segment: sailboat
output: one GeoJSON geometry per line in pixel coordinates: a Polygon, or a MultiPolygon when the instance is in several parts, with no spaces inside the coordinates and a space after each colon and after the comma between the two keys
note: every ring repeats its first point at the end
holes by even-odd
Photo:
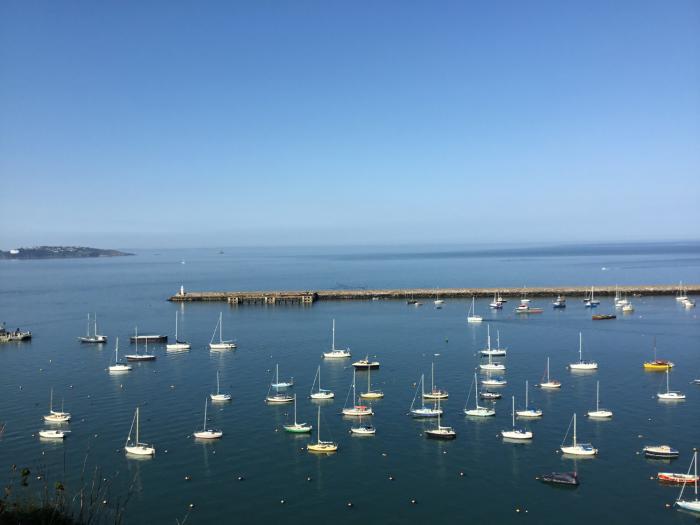
{"type": "Polygon", "coordinates": [[[320,405],[318,408],[317,431],[317,442],[307,444],[307,451],[312,452],[330,453],[338,451],[338,444],[334,442],[330,441],[322,441],[320,431],[321,426],[320,409],[320,405]]]}
{"type": "Polygon", "coordinates": [[[561,309],[566,308],[566,300],[564,296],[558,295],[556,300],[552,303],[553,308],[557,309],[561,309]]]}
{"type": "Polygon", "coordinates": [[[506,349],[500,348],[500,334],[497,330],[497,343],[496,348],[491,348],[490,325],[487,325],[487,347],[479,351],[482,356],[505,356],[507,352],[506,349]]]}
{"type": "Polygon", "coordinates": [[[108,339],[106,335],[102,335],[98,334],[96,315],[96,313],[94,317],[94,333],[91,334],[91,322],[90,324],[91,318],[88,312],[87,319],[87,331],[86,336],[78,338],[81,343],[86,343],[99,344],[106,343],[108,339]]]}
{"type": "Polygon", "coordinates": [[[681,302],[683,302],[689,299],[681,281],[680,280],[679,285],[678,293],[676,297],[676,301],[681,302]]]}
{"type": "Polygon", "coordinates": [[[312,425],[305,423],[297,423],[297,414],[296,393],[293,397],[294,407],[294,424],[283,425],[284,431],[292,433],[310,433],[312,430],[312,425]]]}
{"type": "Polygon", "coordinates": [[[542,417],[543,413],[541,409],[537,409],[529,408],[529,384],[526,379],[525,386],[525,405],[524,409],[516,412],[517,416],[523,418],[538,418],[542,417]]]}
{"type": "Polygon", "coordinates": [[[384,397],[384,393],[379,390],[371,390],[371,369],[367,369],[367,378],[368,380],[367,391],[360,394],[360,397],[366,399],[379,399],[384,397]]]}
{"type": "Polygon", "coordinates": [[[191,348],[191,344],[189,342],[181,341],[179,340],[178,327],[178,312],[176,309],[175,316],[175,343],[166,344],[166,349],[168,350],[175,351],[188,350],[191,348]]]}
{"type": "Polygon", "coordinates": [[[502,309],[504,301],[498,297],[498,292],[494,292],[494,297],[493,302],[490,303],[489,306],[492,309],[502,309]]]}
{"type": "MultiPolygon", "coordinates": [[[[484,371],[504,371],[506,367],[503,363],[499,362],[493,362],[492,358],[494,354],[490,353],[486,355],[488,355],[488,363],[480,363],[479,368],[484,371]]],[[[490,338],[489,340],[489,349],[490,347],[490,338]]]]}
{"type": "Polygon", "coordinates": [[[211,338],[209,345],[210,350],[227,350],[236,348],[236,344],[231,340],[223,340],[222,331],[223,324],[222,319],[222,312],[220,312],[219,319],[211,338]],[[216,335],[217,329],[218,327],[219,339],[218,343],[213,341],[216,335]]]}
{"type": "Polygon", "coordinates": [[[327,359],[332,359],[347,358],[351,357],[351,353],[349,348],[343,349],[337,349],[335,346],[335,318],[332,321],[332,340],[331,351],[323,353],[323,357],[327,359]]]}
{"type": "Polygon", "coordinates": [[[588,308],[592,308],[597,307],[600,303],[600,301],[595,299],[594,296],[594,288],[595,287],[591,286],[591,290],[590,297],[586,297],[584,300],[584,306],[588,308]]]}
{"type": "Polygon", "coordinates": [[[140,442],[139,435],[139,408],[137,406],[130,430],[125,443],[124,449],[126,453],[141,456],[151,456],[155,455],[155,449],[152,445],[140,442]],[[136,429],[134,442],[131,439],[132,431],[134,428],[134,423],[136,429]]]}
{"type": "Polygon", "coordinates": [[[586,371],[598,369],[598,363],[591,361],[584,361],[582,358],[582,334],[580,331],[579,336],[579,361],[574,363],[569,364],[569,368],[572,370],[586,371]]]}
{"type": "Polygon", "coordinates": [[[294,384],[293,378],[291,378],[287,381],[279,381],[279,367],[277,363],[276,365],[275,381],[271,385],[272,387],[277,389],[284,388],[288,388],[293,386],[294,384]]]}
{"type": "Polygon", "coordinates": [[[508,383],[503,377],[499,376],[492,377],[490,371],[487,371],[487,377],[481,380],[481,384],[488,387],[497,387],[504,386],[508,383]]]}
{"type": "Polygon", "coordinates": [[[294,402],[294,397],[291,395],[286,393],[280,392],[280,388],[286,388],[287,384],[286,382],[280,382],[279,379],[278,365],[276,365],[275,375],[275,379],[271,381],[266,398],[266,402],[274,404],[294,402]],[[275,393],[271,395],[270,391],[274,388],[275,393]],[[285,386],[278,386],[283,385],[285,386]]]}
{"type": "Polygon", "coordinates": [[[135,335],[133,339],[135,346],[135,353],[131,354],[124,355],[127,361],[151,361],[156,359],[156,355],[148,353],[148,338],[145,339],[145,353],[141,354],[138,351],[138,343],[139,339],[137,326],[135,329],[135,335]]]}
{"type": "Polygon", "coordinates": [[[321,388],[320,364],[319,364],[311,389],[310,398],[317,400],[323,400],[330,399],[334,398],[334,393],[330,390],[321,388]],[[314,393],[314,387],[318,380],[318,388],[314,393]]]}
{"type": "Polygon", "coordinates": [[[604,419],[608,419],[613,416],[613,412],[607,409],[601,409],[599,405],[599,380],[596,383],[596,409],[587,413],[588,417],[593,418],[604,419]]]}
{"type": "Polygon", "coordinates": [[[119,341],[118,336],[116,340],[115,353],[115,364],[108,366],[108,371],[114,373],[123,372],[127,372],[133,369],[132,368],[131,365],[119,361],[118,357],[119,341]]]}
{"type": "Polygon", "coordinates": [[[431,389],[428,393],[423,390],[422,395],[423,399],[434,399],[432,400],[441,399],[446,399],[449,397],[449,393],[445,390],[440,389],[435,386],[434,375],[434,361],[431,364],[431,389]]]}
{"type": "Polygon", "coordinates": [[[436,289],[436,299],[433,301],[435,306],[438,308],[441,308],[445,301],[439,298],[439,293],[436,289]]]}
{"type": "Polygon", "coordinates": [[[550,379],[550,359],[551,358],[547,357],[547,361],[545,373],[543,377],[543,381],[539,385],[539,387],[545,389],[557,389],[561,388],[561,382],[557,380],[550,379]]]}
{"type": "Polygon", "coordinates": [[[438,405],[437,427],[426,430],[423,434],[428,438],[435,439],[448,440],[452,440],[456,438],[456,431],[450,426],[445,426],[441,425],[441,420],[440,399],[437,399],[438,405]]]}
{"type": "Polygon", "coordinates": [[[217,384],[216,394],[210,394],[211,400],[219,402],[224,401],[229,401],[232,399],[230,394],[226,393],[220,393],[220,378],[218,369],[216,374],[217,384]]]}
{"type": "Polygon", "coordinates": [[[501,435],[503,438],[515,440],[529,440],[533,438],[533,432],[522,429],[517,429],[515,425],[515,405],[514,396],[512,396],[512,430],[505,430],[501,431],[501,435]]]}
{"type": "Polygon", "coordinates": [[[479,406],[478,401],[479,397],[478,395],[477,376],[475,372],[473,381],[475,396],[475,409],[468,409],[467,406],[469,400],[471,389],[470,385],[469,393],[467,399],[465,403],[464,413],[469,416],[486,417],[495,416],[495,410],[490,408],[486,407],[479,406]]]}
{"type": "Polygon", "coordinates": [[[475,305],[475,296],[473,296],[472,299],[472,304],[470,309],[468,313],[467,322],[470,323],[480,323],[484,320],[483,319],[482,317],[476,314],[475,305]]]}
{"type": "Polygon", "coordinates": [[[207,414],[208,400],[205,396],[204,417],[203,422],[203,426],[201,431],[197,431],[193,433],[194,437],[198,439],[220,439],[223,435],[223,431],[215,429],[207,429],[207,414]]]}
{"type": "Polygon", "coordinates": [[[666,371],[674,366],[674,363],[666,360],[661,360],[657,359],[656,338],[654,337],[653,341],[653,345],[654,359],[651,361],[644,362],[643,366],[645,371],[666,371]]]}
{"type": "Polygon", "coordinates": [[[666,373],[666,383],[667,389],[665,393],[657,393],[658,400],[667,400],[671,401],[684,400],[686,399],[686,395],[681,392],[677,391],[671,391],[669,381],[669,371],[667,368],[666,373]]]}
{"type": "MultiPolygon", "coordinates": [[[[566,446],[562,443],[560,449],[564,454],[582,456],[593,456],[598,453],[598,449],[594,448],[592,444],[588,443],[577,443],[577,427],[576,412],[573,415],[573,438],[571,446],[566,446]]],[[[564,442],[568,434],[568,428],[567,433],[564,438],[564,442]]]]}
{"type": "Polygon", "coordinates": [[[376,434],[376,429],[373,425],[369,424],[362,424],[362,417],[360,414],[358,424],[350,427],[350,433],[355,435],[366,436],[371,436],[376,434]]]}
{"type": "Polygon", "coordinates": [[[351,364],[356,370],[360,370],[377,369],[381,366],[379,361],[370,361],[367,354],[366,357],[355,362],[351,364]]]}
{"type": "Polygon", "coordinates": [[[50,411],[48,415],[44,415],[43,418],[46,421],[50,423],[63,423],[71,421],[71,413],[63,411],[63,406],[61,411],[57,411],[53,410],[53,388],[51,388],[50,393],[50,411]]]}
{"type": "Polygon", "coordinates": [[[698,484],[697,461],[698,453],[696,449],[695,451],[688,470],[688,477],[692,468],[695,467],[694,472],[694,486],[695,500],[683,500],[682,497],[687,483],[685,480],[681,491],[675,503],[675,505],[682,509],[700,513],[700,500],[698,497],[698,484]]]}
{"type": "Polygon", "coordinates": [[[442,413],[442,410],[435,407],[431,408],[425,406],[424,400],[426,396],[424,389],[424,374],[421,375],[420,384],[416,388],[413,400],[410,407],[409,412],[410,415],[415,418],[430,418],[435,417],[442,413]],[[421,398],[421,408],[414,408],[419,387],[422,393],[421,398]]]}
{"type": "Polygon", "coordinates": [[[72,432],[68,430],[52,429],[43,429],[38,432],[40,438],[51,439],[63,439],[72,432]]]}
{"type": "Polygon", "coordinates": [[[356,394],[356,383],[355,370],[353,370],[353,378],[351,388],[352,393],[352,397],[353,407],[347,407],[347,402],[350,392],[348,392],[348,396],[346,396],[345,406],[342,410],[342,414],[348,416],[352,416],[373,415],[372,407],[360,404],[354,405],[355,401],[358,400],[358,404],[360,402],[356,394]]]}

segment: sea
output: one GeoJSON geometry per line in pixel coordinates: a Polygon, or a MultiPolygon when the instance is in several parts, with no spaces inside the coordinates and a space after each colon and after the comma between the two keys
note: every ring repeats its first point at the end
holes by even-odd
{"type": "MultiPolygon", "coordinates": [[[[465,322],[471,301],[448,299],[440,310],[428,299],[419,307],[398,300],[318,302],[312,305],[229,305],[222,303],[173,304],[166,299],[179,290],[296,290],[423,287],[494,287],[700,283],[700,242],[567,245],[234,248],[129,250],[134,256],[91,259],[0,261],[0,322],[33,331],[31,342],[0,345],[0,481],[19,498],[55,491],[59,481],[76,504],[94,495],[98,520],[160,524],[229,522],[244,523],[486,523],[589,524],[595,522],[692,524],[698,518],[672,508],[680,487],[661,485],[655,478],[660,471],[686,472],[700,437],[700,379],[700,324],[697,309],[685,309],[671,296],[630,297],[636,310],[612,321],[594,322],[580,298],[569,297],[566,309],[553,310],[550,298],[532,299],[545,313],[524,317],[513,314],[517,300],[511,299],[500,312],[490,310],[486,299],[475,301],[483,324],[465,322]],[[464,415],[463,408],[474,404],[473,383],[480,349],[486,346],[487,330],[507,348],[505,379],[494,417],[476,419],[464,415]],[[368,356],[381,362],[371,376],[372,388],[383,390],[385,398],[372,402],[376,435],[362,438],[348,433],[355,421],[339,414],[348,400],[354,360],[368,356]],[[179,337],[192,343],[191,351],[168,353],[163,345],[148,345],[158,360],[136,364],[129,374],[108,374],[118,337],[121,354],[133,350],[128,338],[136,331],[174,336],[176,311],[180,315],[179,337]],[[436,420],[415,420],[407,415],[422,373],[429,384],[432,364],[436,386],[449,391],[441,424],[454,426],[458,437],[449,443],[426,439],[423,431],[436,425],[436,420]],[[312,435],[292,435],[281,428],[293,419],[293,405],[270,406],[264,403],[276,364],[282,378],[293,378],[298,421],[313,424],[312,435]],[[540,420],[515,422],[535,433],[531,443],[505,443],[498,432],[511,428],[511,395],[519,409],[524,403],[526,379],[530,383],[529,404],[545,413],[540,420]],[[71,412],[70,435],[62,442],[39,440],[52,389],[54,407],[71,412]],[[642,363],[653,358],[655,344],[659,358],[674,361],[669,387],[688,394],[685,402],[659,402],[654,395],[667,387],[665,373],[644,372],[642,363]],[[191,435],[202,427],[205,400],[216,388],[216,373],[232,402],[209,405],[207,425],[224,431],[222,440],[201,443],[191,435]],[[154,458],[128,458],[123,450],[136,407],[141,407],[140,439],[156,446],[154,458]],[[600,449],[595,459],[570,459],[557,451],[564,440],[571,441],[570,422],[578,414],[578,439],[600,449]],[[575,489],[543,485],[536,476],[555,471],[577,471],[581,484],[575,489]],[[680,450],[680,459],[668,462],[644,459],[641,449],[648,444],[669,444],[680,450]],[[109,337],[107,345],[81,344],[77,339],[87,331],[87,313],[96,314],[99,331],[109,337]],[[222,312],[224,337],[236,340],[236,350],[210,353],[208,346],[222,312]],[[324,361],[321,354],[330,348],[332,320],[336,322],[336,346],[351,348],[352,360],[324,361]],[[339,443],[337,454],[308,454],[305,444],[317,439],[319,408],[321,439],[339,443]],[[335,400],[318,403],[307,398],[318,366],[323,387],[335,391],[335,400]],[[596,373],[572,373],[566,365],[577,360],[581,333],[584,358],[600,364],[596,373]],[[590,421],[585,414],[596,406],[596,383],[600,384],[600,405],[615,412],[612,420],[590,421]],[[537,389],[549,357],[552,377],[563,382],[560,392],[537,389]],[[18,484],[18,471],[28,468],[27,487],[18,484]]],[[[598,313],[614,312],[611,298],[601,297],[598,313]]],[[[357,372],[357,391],[367,389],[367,372],[357,372]]]]}

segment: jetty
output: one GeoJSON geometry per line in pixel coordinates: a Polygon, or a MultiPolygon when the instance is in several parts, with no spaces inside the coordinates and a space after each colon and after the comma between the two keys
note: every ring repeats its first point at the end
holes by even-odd
{"type": "MultiPolygon", "coordinates": [[[[258,304],[268,305],[293,303],[305,305],[310,305],[317,301],[434,299],[437,295],[442,299],[461,299],[475,297],[493,297],[495,293],[507,298],[518,298],[526,294],[529,298],[542,297],[584,297],[591,292],[590,286],[558,286],[560,287],[496,288],[446,288],[380,289],[277,291],[186,291],[182,286],[179,292],[167,300],[175,302],[226,302],[231,305],[258,304]]],[[[676,295],[678,291],[678,285],[636,285],[616,286],[595,286],[594,291],[596,296],[614,296],[616,292],[623,295],[636,296],[653,296],[676,295]]],[[[690,285],[683,284],[684,291],[688,294],[700,294],[700,284],[690,285]]]]}

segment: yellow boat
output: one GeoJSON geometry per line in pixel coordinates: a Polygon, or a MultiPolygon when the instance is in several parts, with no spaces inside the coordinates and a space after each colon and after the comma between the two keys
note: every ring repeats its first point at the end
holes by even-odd
{"type": "Polygon", "coordinates": [[[648,362],[644,362],[643,366],[645,370],[654,371],[664,371],[668,370],[674,366],[674,363],[668,361],[662,360],[655,360],[648,362]]]}

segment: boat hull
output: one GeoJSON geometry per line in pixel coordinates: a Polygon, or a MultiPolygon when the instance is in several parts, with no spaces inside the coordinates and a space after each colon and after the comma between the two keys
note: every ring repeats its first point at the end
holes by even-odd
{"type": "Polygon", "coordinates": [[[589,411],[587,414],[589,418],[598,419],[609,419],[613,417],[613,412],[608,410],[596,410],[594,411],[589,411]]]}
{"type": "Polygon", "coordinates": [[[221,343],[210,343],[209,346],[210,350],[227,350],[236,349],[237,347],[235,343],[229,342],[223,342],[221,343]]]}
{"type": "Polygon", "coordinates": [[[294,424],[292,425],[284,425],[283,427],[286,432],[293,433],[310,433],[312,430],[312,426],[305,424],[294,424]]]}
{"type": "Polygon", "coordinates": [[[454,440],[456,437],[456,432],[452,431],[444,430],[426,430],[424,433],[428,439],[445,440],[454,440]]]}
{"type": "Polygon", "coordinates": [[[675,503],[679,508],[695,512],[700,512],[700,500],[688,501],[680,500],[675,503]]]}
{"type": "Polygon", "coordinates": [[[501,436],[506,439],[517,440],[529,440],[533,439],[533,433],[529,431],[524,431],[513,430],[509,431],[501,431],[501,436]]]}
{"type": "Polygon", "coordinates": [[[307,445],[307,451],[311,452],[320,453],[332,453],[338,451],[338,446],[336,443],[326,442],[321,442],[319,443],[313,443],[307,445]]]}
{"type": "Polygon", "coordinates": [[[223,436],[223,432],[219,430],[207,430],[203,431],[198,431],[193,434],[196,439],[206,439],[204,440],[218,439],[223,436]]]}
{"type": "Polygon", "coordinates": [[[136,456],[155,456],[155,448],[148,445],[130,445],[132,446],[126,445],[124,449],[126,453],[136,456]]]}
{"type": "Polygon", "coordinates": [[[560,449],[562,453],[567,455],[582,456],[586,456],[591,457],[597,455],[598,450],[592,447],[572,446],[561,446],[560,449]]]}
{"type": "Polygon", "coordinates": [[[231,401],[231,395],[227,394],[210,394],[210,399],[213,401],[220,402],[227,401],[231,401]]]}

